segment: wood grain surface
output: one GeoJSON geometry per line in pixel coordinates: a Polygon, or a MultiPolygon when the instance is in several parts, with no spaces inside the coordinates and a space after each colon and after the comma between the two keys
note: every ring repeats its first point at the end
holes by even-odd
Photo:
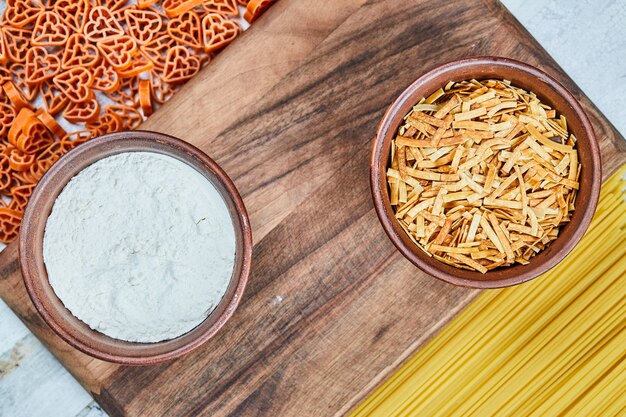
{"type": "Polygon", "coordinates": [[[444,284],[420,272],[396,252],[384,234],[374,212],[369,189],[368,160],[372,138],[385,109],[404,88],[426,70],[449,60],[478,55],[508,56],[538,66],[562,81],[580,100],[592,120],[601,144],[605,178],[626,160],[626,145],[610,124],[511,15],[495,0],[452,0],[435,4],[427,0],[318,0],[313,8],[308,0],[281,0],[256,24],[144,124],[143,128],[175,135],[201,147],[230,174],[243,196],[251,218],[254,242],[253,271],[239,309],[218,335],[198,351],[176,361],[150,367],[123,367],[94,360],[74,350],[50,332],[34,310],[23,288],[14,244],[0,254],[0,295],[8,304],[94,396],[111,416],[150,416],[325,416],[345,413],[474,298],[479,292],[444,284]]]}

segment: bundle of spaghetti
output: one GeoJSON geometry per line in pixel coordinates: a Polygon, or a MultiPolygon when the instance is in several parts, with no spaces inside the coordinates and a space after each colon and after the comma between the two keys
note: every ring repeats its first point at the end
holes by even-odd
{"type": "Polygon", "coordinates": [[[568,257],[555,268],[533,281],[516,287],[484,292],[465,310],[353,411],[352,416],[554,416],[558,415],[609,416],[626,415],[626,288],[626,165],[605,183],[594,219],[587,233],[568,257]]]}

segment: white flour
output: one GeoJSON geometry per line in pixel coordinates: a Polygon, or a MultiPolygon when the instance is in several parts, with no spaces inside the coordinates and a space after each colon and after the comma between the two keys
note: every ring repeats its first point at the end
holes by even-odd
{"type": "Polygon", "coordinates": [[[154,153],[131,152],[105,158],[84,169],[68,183],[57,199],[46,224],[43,252],[50,283],[59,298],[72,314],[96,330],[114,338],[137,342],[156,342],[177,337],[191,330],[203,321],[222,299],[232,275],[235,253],[234,229],[225,203],[213,185],[203,176],[186,164],[170,157],[154,153]]]}

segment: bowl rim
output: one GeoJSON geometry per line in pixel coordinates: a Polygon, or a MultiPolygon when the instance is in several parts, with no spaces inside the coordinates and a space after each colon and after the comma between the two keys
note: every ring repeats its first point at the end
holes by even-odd
{"type": "MultiPolygon", "coordinates": [[[[487,289],[499,288],[517,285],[535,278],[553,268],[569,254],[580,240],[588,228],[596,209],[602,181],[601,154],[591,122],[576,98],[556,79],[542,70],[522,62],[510,58],[491,56],[478,56],[451,61],[435,67],[422,75],[405,89],[387,109],[378,126],[376,136],[373,142],[370,163],[370,184],[375,210],[386,234],[403,256],[420,269],[434,277],[448,283],[468,288],[487,289]],[[385,174],[387,163],[382,171],[380,161],[385,147],[386,134],[390,129],[394,135],[398,127],[391,126],[400,109],[423,84],[454,71],[471,68],[489,67],[508,68],[538,79],[546,84],[565,100],[580,122],[590,145],[590,165],[584,168],[590,169],[592,178],[587,207],[577,207],[577,210],[584,210],[582,219],[575,225],[573,236],[564,245],[562,249],[554,253],[542,263],[526,265],[526,271],[516,275],[499,279],[489,279],[477,280],[465,278],[444,271],[437,266],[432,265],[421,258],[424,254],[419,253],[420,249],[414,244],[407,243],[408,237],[400,227],[394,217],[390,216],[391,206],[387,204],[387,192],[385,174]]],[[[491,271],[481,275],[487,278],[491,271]]],[[[461,269],[450,267],[461,272],[461,269]]],[[[446,265],[438,261],[441,266],[446,265]]]]}
{"type": "MultiPolygon", "coordinates": [[[[251,271],[252,251],[252,233],[249,218],[242,198],[232,180],[220,166],[200,149],[180,139],[166,134],[144,130],[135,130],[110,133],[90,140],[65,154],[43,175],[34,190],[24,213],[18,245],[18,258],[23,280],[30,298],[39,314],[52,330],[66,342],[75,348],[95,358],[110,362],[126,365],[149,365],[172,360],[182,356],[196,349],[205,343],[217,333],[234,313],[242,297],[251,271]],[[235,209],[231,216],[237,239],[241,239],[241,252],[239,264],[234,265],[230,284],[236,284],[230,298],[224,296],[204,321],[192,330],[178,337],[184,337],[212,318],[214,313],[226,305],[213,324],[188,342],[165,352],[151,355],[128,355],[111,353],[94,347],[78,332],[72,332],[73,326],[65,326],[57,321],[54,314],[50,313],[34,287],[37,281],[48,281],[47,276],[43,279],[31,264],[27,255],[34,245],[32,235],[36,224],[47,221],[48,216],[40,216],[34,209],[38,200],[43,198],[47,187],[60,193],[69,181],[55,184],[55,177],[88,153],[103,148],[103,154],[92,161],[88,166],[111,155],[128,152],[158,152],[165,148],[179,151],[185,155],[183,159],[168,155],[196,169],[188,160],[194,160],[219,183],[223,190],[218,190],[223,199],[229,199],[235,209]],[[128,143],[139,138],[156,144],[154,149],[136,150],[126,149],[122,143],[116,153],[107,153],[106,149],[117,142],[128,143]],[[234,273],[240,267],[240,274],[234,273]]],[[[179,339],[176,338],[154,343],[126,342],[120,339],[116,339],[91,329],[106,338],[129,345],[155,347],[179,339]]],[[[83,170],[86,166],[74,172],[70,179],[83,170]]]]}

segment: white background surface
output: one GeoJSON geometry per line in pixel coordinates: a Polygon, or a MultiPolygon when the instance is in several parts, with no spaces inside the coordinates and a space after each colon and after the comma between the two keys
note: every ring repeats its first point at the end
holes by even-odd
{"type": "MultiPolygon", "coordinates": [[[[501,0],[539,41],[617,128],[622,134],[626,135],[626,54],[626,0],[501,0]]],[[[0,417],[101,417],[105,415],[82,388],[13,314],[4,303],[0,300],[0,417]]],[[[5,2],[0,0],[0,11],[5,2]]]]}
{"type": "Polygon", "coordinates": [[[626,137],[626,0],[501,0],[578,85],[622,134],[626,137]]]}

